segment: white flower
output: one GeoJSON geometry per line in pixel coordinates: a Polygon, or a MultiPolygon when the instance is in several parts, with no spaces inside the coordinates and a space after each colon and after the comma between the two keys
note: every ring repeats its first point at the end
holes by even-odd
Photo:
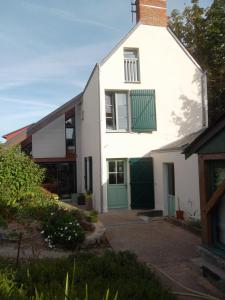
{"type": "Polygon", "coordinates": [[[52,211],[51,215],[55,215],[54,214],[52,211]]]}
{"type": "Polygon", "coordinates": [[[69,235],[68,240],[71,240],[71,236],[70,237],[69,235]]]}
{"type": "Polygon", "coordinates": [[[69,228],[67,227],[63,228],[66,230],[69,228]]]}
{"type": "Polygon", "coordinates": [[[41,234],[44,234],[44,231],[41,231],[41,234]]]}

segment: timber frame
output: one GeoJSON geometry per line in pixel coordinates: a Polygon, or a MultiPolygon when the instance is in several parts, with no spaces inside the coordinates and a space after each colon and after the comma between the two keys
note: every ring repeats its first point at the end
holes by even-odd
{"type": "Polygon", "coordinates": [[[202,237],[203,243],[209,245],[213,244],[212,221],[212,211],[215,207],[223,195],[225,195],[225,179],[223,182],[212,195],[211,197],[208,197],[207,189],[208,181],[208,162],[214,160],[225,160],[225,153],[217,153],[213,154],[199,154],[199,173],[200,195],[201,216],[202,224],[202,237]]]}

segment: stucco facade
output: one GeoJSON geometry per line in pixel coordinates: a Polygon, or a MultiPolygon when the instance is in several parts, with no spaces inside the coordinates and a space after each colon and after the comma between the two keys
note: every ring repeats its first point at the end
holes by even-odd
{"type": "Polygon", "coordinates": [[[198,163],[198,159],[197,155],[192,155],[189,159],[185,160],[185,155],[178,151],[169,151],[165,153],[156,152],[152,153],[154,161],[154,171],[155,193],[155,209],[163,211],[164,215],[168,215],[168,198],[167,183],[166,164],[174,164],[175,186],[175,208],[177,211],[180,204],[180,209],[184,211],[185,217],[186,218],[200,219],[200,199],[199,194],[198,163]],[[178,198],[181,203],[178,204],[178,198]]]}
{"type": "Polygon", "coordinates": [[[66,156],[65,135],[65,114],[63,114],[55,120],[50,123],[36,132],[32,135],[32,154],[33,158],[62,158],[66,156]]]}
{"type": "MultiPolygon", "coordinates": [[[[205,108],[207,101],[204,96],[203,85],[204,74],[201,69],[166,27],[161,27],[138,24],[122,41],[95,69],[84,93],[82,104],[81,137],[81,154],[79,163],[81,170],[81,177],[83,182],[83,164],[84,156],[93,156],[93,178],[95,182],[93,191],[95,207],[98,210],[108,211],[107,188],[108,176],[107,159],[124,159],[126,163],[128,203],[130,209],[130,177],[128,160],[132,158],[151,157],[151,151],[156,149],[203,127],[206,113],[205,108]],[[156,98],[156,112],[157,130],[147,133],[135,133],[130,130],[131,119],[130,112],[129,92],[135,89],[150,89],[155,90],[156,98]],[[125,132],[107,132],[105,112],[105,91],[123,91],[128,93],[128,116],[129,130],[125,132]],[[125,83],[124,76],[124,52],[126,48],[138,49],[140,65],[140,83],[125,83]]],[[[193,191],[194,195],[190,195],[194,202],[198,202],[197,176],[196,172],[193,191]]],[[[156,196],[156,207],[162,208],[162,196],[156,196]]],[[[198,203],[193,204],[193,210],[199,212],[198,203]]],[[[190,172],[194,164],[190,162],[190,172]]],[[[80,183],[83,191],[84,183],[80,183]]],[[[182,160],[180,164],[185,164],[182,160]]]]}

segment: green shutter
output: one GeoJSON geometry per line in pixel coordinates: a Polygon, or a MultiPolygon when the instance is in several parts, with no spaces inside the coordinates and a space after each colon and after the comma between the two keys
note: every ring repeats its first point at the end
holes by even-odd
{"type": "Polygon", "coordinates": [[[137,132],[146,132],[156,130],[156,117],[155,96],[155,90],[132,90],[130,93],[131,98],[131,102],[132,124],[132,131],[137,132]]]}

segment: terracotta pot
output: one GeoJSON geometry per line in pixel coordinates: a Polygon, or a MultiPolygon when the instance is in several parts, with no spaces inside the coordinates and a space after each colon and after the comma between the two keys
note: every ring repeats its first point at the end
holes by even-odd
{"type": "Polygon", "coordinates": [[[176,213],[176,218],[179,220],[184,220],[184,211],[181,210],[177,210],[176,213]]]}

